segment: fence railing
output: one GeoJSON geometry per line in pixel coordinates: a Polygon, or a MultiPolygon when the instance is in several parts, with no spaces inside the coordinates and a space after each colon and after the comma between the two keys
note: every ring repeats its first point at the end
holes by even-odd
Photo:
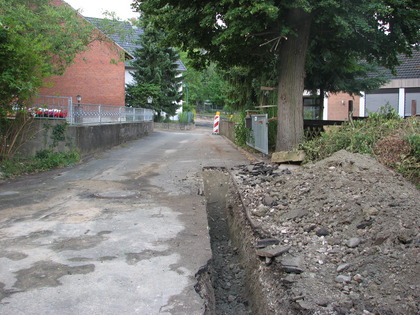
{"type": "Polygon", "coordinates": [[[64,119],[72,125],[85,124],[98,124],[115,123],[128,122],[151,121],[153,120],[153,110],[141,108],[132,108],[120,106],[94,104],[80,103],[74,103],[71,97],[37,96],[30,111],[36,118],[45,119],[64,119]]]}

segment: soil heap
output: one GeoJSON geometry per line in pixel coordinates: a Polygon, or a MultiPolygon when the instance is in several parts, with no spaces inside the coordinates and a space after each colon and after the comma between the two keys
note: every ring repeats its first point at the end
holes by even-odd
{"type": "Polygon", "coordinates": [[[420,250],[419,215],[420,195],[418,190],[399,175],[383,166],[370,156],[340,151],[330,157],[317,163],[298,168],[287,168],[261,162],[232,169],[231,173],[238,189],[249,220],[258,238],[255,245],[255,254],[261,258],[261,273],[270,273],[272,279],[266,283],[272,311],[277,314],[420,314],[420,276],[420,250]]]}

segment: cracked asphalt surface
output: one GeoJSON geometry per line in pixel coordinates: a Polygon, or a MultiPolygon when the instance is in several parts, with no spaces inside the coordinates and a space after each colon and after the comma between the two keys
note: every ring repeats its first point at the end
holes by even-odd
{"type": "Polygon", "coordinates": [[[194,290],[195,274],[211,257],[205,201],[202,195],[201,169],[206,166],[231,166],[248,162],[247,157],[223,138],[211,134],[211,129],[200,128],[191,131],[169,132],[157,131],[148,137],[119,146],[75,167],[51,171],[0,182],[0,314],[202,314],[204,310],[203,301],[194,290]]]}

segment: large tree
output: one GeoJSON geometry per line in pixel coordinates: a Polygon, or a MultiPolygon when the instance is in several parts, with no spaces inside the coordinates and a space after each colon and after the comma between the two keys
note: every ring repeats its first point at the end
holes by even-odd
{"type": "Polygon", "coordinates": [[[277,67],[278,109],[278,125],[276,150],[288,150],[301,141],[303,134],[303,119],[302,96],[306,72],[314,73],[327,67],[338,72],[344,71],[362,59],[392,68],[398,63],[397,54],[408,54],[419,42],[419,2],[415,0],[227,0],[220,1],[206,0],[135,0],[133,6],[143,13],[143,18],[169,30],[167,41],[189,52],[189,56],[199,62],[214,60],[224,67],[229,68],[234,65],[244,65],[258,71],[274,61],[277,67]],[[337,61],[340,57],[344,66],[333,69],[329,61],[337,61]],[[324,58],[327,51],[332,57],[324,58]]]}
{"type": "Polygon", "coordinates": [[[162,40],[164,33],[148,25],[144,25],[144,32],[139,39],[139,43],[141,47],[135,50],[134,54],[135,60],[131,63],[135,69],[132,73],[134,82],[126,85],[126,95],[127,105],[135,107],[144,107],[153,109],[158,112],[158,116],[163,111],[170,116],[174,116],[179,106],[178,102],[182,99],[182,94],[180,91],[180,87],[182,79],[178,70],[177,60],[179,59],[179,55],[173,48],[161,46],[162,40]],[[152,98],[152,103],[148,102],[148,98],[152,98]]]}

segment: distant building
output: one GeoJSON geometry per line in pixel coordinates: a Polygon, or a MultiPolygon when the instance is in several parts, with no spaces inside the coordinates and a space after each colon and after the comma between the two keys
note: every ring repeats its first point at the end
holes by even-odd
{"type": "Polygon", "coordinates": [[[401,65],[396,67],[396,73],[394,76],[389,70],[381,69],[379,71],[385,74],[391,81],[379,89],[365,93],[361,100],[361,111],[360,116],[367,116],[369,112],[376,112],[381,106],[388,105],[395,109],[400,116],[403,117],[411,116],[414,110],[416,115],[420,115],[420,51],[413,51],[413,55],[411,58],[404,56],[400,57],[401,65]],[[413,100],[415,102],[415,106],[413,109],[413,100]]]}
{"type": "MultiPolygon", "coordinates": [[[[73,63],[66,70],[62,76],[56,76],[46,79],[46,86],[40,89],[39,94],[44,95],[67,97],[72,97],[75,103],[77,94],[82,97],[81,103],[86,103],[108,105],[125,106],[125,60],[133,59],[133,56],[126,50],[116,43],[110,37],[105,40],[96,40],[89,45],[88,50],[77,55],[73,63]],[[124,56],[124,61],[120,58],[124,56]]],[[[58,0],[54,0],[51,5],[62,5],[64,1],[58,0]]],[[[95,32],[101,33],[100,29],[96,29],[95,32]]],[[[81,20],[85,18],[80,15],[81,20]]]]}
{"type": "Polygon", "coordinates": [[[420,51],[413,51],[412,57],[400,56],[401,65],[396,67],[396,73],[394,76],[390,71],[383,68],[379,69],[377,73],[372,73],[371,77],[379,73],[384,74],[390,81],[376,90],[367,92],[362,92],[362,97],[356,95],[352,96],[346,93],[328,93],[328,97],[324,99],[324,105],[323,120],[347,120],[350,112],[356,117],[367,117],[369,112],[376,112],[382,107],[388,105],[395,109],[398,114],[402,117],[412,116],[414,109],[417,115],[420,115],[420,51]]]}

